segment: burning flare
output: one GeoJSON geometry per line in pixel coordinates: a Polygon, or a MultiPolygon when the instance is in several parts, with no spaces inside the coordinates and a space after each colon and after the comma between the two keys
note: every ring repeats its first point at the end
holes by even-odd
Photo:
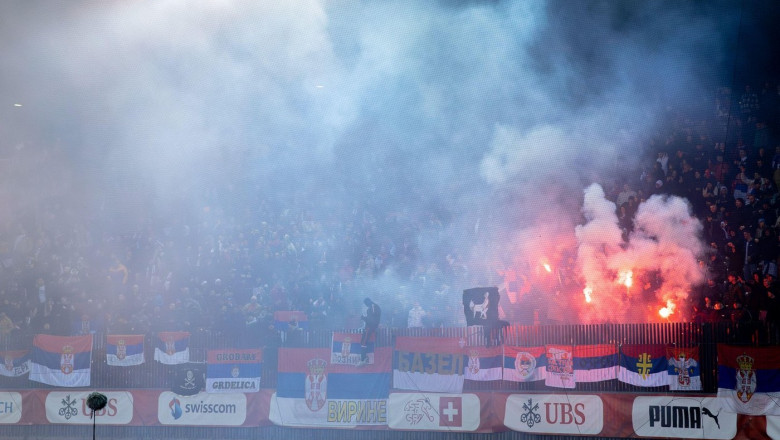
{"type": "Polygon", "coordinates": [[[586,303],[591,303],[592,299],[591,295],[593,291],[594,290],[590,287],[585,287],[583,290],[583,295],[584,293],[586,303]]]}
{"type": "Polygon", "coordinates": [[[676,306],[675,305],[671,300],[667,300],[667,305],[659,310],[659,314],[662,318],[667,319],[672,314],[673,314],[676,306]]]}
{"type": "Polygon", "coordinates": [[[633,272],[630,270],[627,271],[619,273],[618,278],[618,283],[623,285],[628,288],[632,287],[633,283],[633,272]]]}

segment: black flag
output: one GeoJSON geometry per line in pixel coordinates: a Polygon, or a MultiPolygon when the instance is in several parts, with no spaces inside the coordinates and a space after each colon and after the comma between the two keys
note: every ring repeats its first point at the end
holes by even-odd
{"type": "Polygon", "coordinates": [[[205,371],[204,364],[192,363],[185,363],[176,366],[173,374],[172,387],[172,392],[184,396],[190,396],[198,394],[205,387],[205,371]]]}
{"type": "Polygon", "coordinates": [[[480,325],[493,328],[498,320],[498,305],[500,297],[499,292],[497,287],[477,287],[463,290],[463,304],[466,321],[468,326],[476,325],[480,325]]]}

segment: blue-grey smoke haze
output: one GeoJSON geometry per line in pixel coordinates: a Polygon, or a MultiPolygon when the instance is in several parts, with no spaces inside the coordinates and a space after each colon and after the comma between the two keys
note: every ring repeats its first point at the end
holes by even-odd
{"type": "Polygon", "coordinates": [[[0,50],[4,59],[0,77],[0,146],[4,155],[33,158],[49,147],[66,152],[67,161],[50,170],[31,168],[26,179],[8,183],[3,191],[9,203],[3,222],[22,221],[45,204],[62,207],[61,221],[91,221],[112,234],[136,229],[142,218],[196,215],[206,207],[237,214],[265,199],[277,206],[303,202],[315,218],[338,218],[360,205],[391,212],[429,213],[444,221],[441,229],[416,231],[423,258],[433,260],[455,252],[468,263],[476,281],[495,282],[495,270],[536,257],[560,258],[564,250],[576,248],[575,227],[582,223],[583,190],[592,184],[638,178],[636,171],[651,153],[643,148],[666,121],[671,107],[709,118],[715,87],[744,78],[751,66],[767,69],[766,61],[751,62],[742,47],[756,48],[764,36],[745,23],[759,18],[735,1],[401,1],[385,0],[205,1],[162,0],[156,1],[5,1],[0,4],[0,50]]]}

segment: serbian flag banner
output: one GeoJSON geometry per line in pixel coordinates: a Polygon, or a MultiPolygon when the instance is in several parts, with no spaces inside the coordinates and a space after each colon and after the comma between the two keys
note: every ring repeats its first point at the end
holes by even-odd
{"type": "Polygon", "coordinates": [[[106,346],[106,356],[107,364],[113,366],[131,366],[140,365],[145,362],[144,351],[144,335],[107,335],[106,346]]]}
{"type": "Polygon", "coordinates": [[[305,312],[301,311],[275,311],[273,316],[274,318],[274,326],[277,331],[288,331],[292,325],[297,325],[297,327],[304,330],[308,330],[308,318],[305,312]]]}
{"type": "Polygon", "coordinates": [[[0,375],[10,377],[18,377],[29,373],[30,369],[30,358],[28,350],[18,350],[16,351],[0,351],[0,358],[2,358],[2,364],[0,364],[0,375]]]}
{"type": "Polygon", "coordinates": [[[578,345],[574,347],[574,370],[576,382],[597,382],[617,379],[618,352],[616,344],[598,344],[596,345],[578,345]]]}
{"type": "Polygon", "coordinates": [[[780,347],[775,346],[767,347],[746,347],[718,344],[717,348],[718,358],[718,398],[724,405],[724,410],[740,414],[780,416],[780,347]]]}
{"type": "Polygon", "coordinates": [[[31,355],[30,380],[54,386],[71,387],[82,387],[90,385],[92,345],[92,335],[76,336],[57,336],[40,334],[35,336],[31,355]]]}
{"type": "Polygon", "coordinates": [[[461,393],[463,388],[466,359],[464,352],[465,340],[456,338],[438,337],[397,337],[393,357],[393,388],[400,389],[448,393],[461,393]]]}
{"type": "Polygon", "coordinates": [[[278,358],[277,390],[272,396],[269,418],[274,424],[282,426],[296,426],[333,427],[343,428],[372,425],[387,425],[387,403],[390,387],[390,369],[391,351],[388,346],[376,350],[374,364],[357,367],[352,365],[332,364],[328,361],[332,352],[327,348],[280,348],[278,358]]]}
{"type": "Polygon", "coordinates": [[[695,391],[702,389],[701,383],[698,347],[667,347],[669,389],[677,391],[695,391]]]}
{"type": "Polygon", "coordinates": [[[502,380],[503,352],[502,347],[498,346],[489,347],[479,346],[465,348],[468,357],[465,369],[464,376],[465,380],[482,381],[502,380]]]}
{"type": "Polygon", "coordinates": [[[575,388],[576,382],[574,371],[574,364],[573,357],[574,347],[570,345],[547,345],[546,349],[547,367],[546,365],[545,384],[547,386],[561,388],[575,388]]]}
{"type": "Polygon", "coordinates": [[[546,350],[544,346],[532,347],[504,346],[503,361],[503,380],[517,382],[530,382],[534,381],[545,380],[546,374],[547,361],[546,350]]]}
{"type": "Polygon", "coordinates": [[[154,359],[162,364],[175,365],[189,362],[189,342],[190,332],[159,332],[157,343],[155,347],[154,359]]]}
{"type": "Polygon", "coordinates": [[[207,355],[206,386],[206,391],[210,393],[251,392],[259,392],[262,367],[262,349],[224,349],[222,350],[208,350],[207,355]]]}
{"type": "Polygon", "coordinates": [[[103,330],[102,320],[95,319],[87,315],[82,315],[79,319],[73,321],[72,326],[71,335],[79,335],[94,334],[103,330]]]}
{"type": "MultiPolygon", "coordinates": [[[[363,349],[360,344],[362,335],[358,333],[344,333],[334,332],[332,337],[331,352],[330,360],[331,364],[356,365],[360,363],[361,359],[361,354],[363,349]]],[[[366,349],[366,364],[374,364],[375,337],[375,333],[367,343],[366,349]]]]}
{"type": "Polygon", "coordinates": [[[618,380],[622,382],[637,386],[646,387],[658,387],[669,385],[668,372],[668,364],[666,350],[666,346],[659,344],[623,344],[620,348],[620,360],[618,374],[618,380]]]}

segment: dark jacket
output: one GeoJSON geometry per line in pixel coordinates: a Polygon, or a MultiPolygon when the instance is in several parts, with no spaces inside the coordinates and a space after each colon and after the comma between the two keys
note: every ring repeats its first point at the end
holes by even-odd
{"type": "Polygon", "coordinates": [[[381,308],[375,303],[371,302],[371,303],[367,305],[368,307],[366,315],[361,317],[366,323],[366,328],[377,328],[379,325],[381,317],[381,308]]]}

